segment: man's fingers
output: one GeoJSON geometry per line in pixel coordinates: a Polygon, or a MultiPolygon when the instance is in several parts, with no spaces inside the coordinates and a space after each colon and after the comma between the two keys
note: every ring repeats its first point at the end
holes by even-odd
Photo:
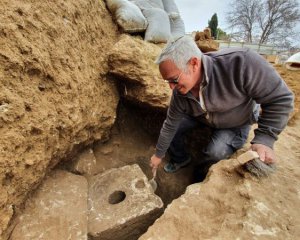
{"type": "Polygon", "coordinates": [[[268,152],[266,154],[265,162],[270,164],[271,163],[275,163],[276,160],[274,155],[272,153],[268,152]]]}
{"type": "Polygon", "coordinates": [[[258,150],[257,152],[261,161],[265,162],[265,151],[262,151],[258,150]]]}
{"type": "Polygon", "coordinates": [[[152,172],[157,170],[158,168],[158,166],[152,163],[151,163],[148,165],[152,168],[152,172]]]}
{"type": "Polygon", "coordinates": [[[260,160],[268,164],[273,163],[275,163],[275,155],[274,151],[270,148],[261,144],[254,144],[251,146],[252,150],[253,150],[257,152],[260,158],[260,160]]]}

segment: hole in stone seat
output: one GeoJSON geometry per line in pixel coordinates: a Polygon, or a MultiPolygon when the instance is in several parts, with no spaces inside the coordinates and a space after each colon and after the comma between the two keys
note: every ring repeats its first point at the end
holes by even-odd
{"type": "Polygon", "coordinates": [[[144,180],[140,180],[136,182],[135,187],[139,189],[146,187],[145,186],[144,180]]]}
{"type": "Polygon", "coordinates": [[[121,191],[116,191],[112,193],[109,197],[109,203],[112,204],[117,204],[123,201],[126,197],[126,196],[125,192],[121,191]]]}

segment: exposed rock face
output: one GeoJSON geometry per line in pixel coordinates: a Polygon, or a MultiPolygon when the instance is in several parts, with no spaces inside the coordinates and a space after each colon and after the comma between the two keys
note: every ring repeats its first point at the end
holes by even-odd
{"type": "Polygon", "coordinates": [[[51,168],[61,159],[65,157],[80,144],[87,144],[97,139],[107,139],[111,127],[115,120],[118,97],[115,87],[105,77],[108,70],[107,61],[107,53],[116,41],[117,35],[117,29],[106,9],[103,1],[88,0],[47,2],[30,0],[20,1],[11,1],[3,0],[0,5],[0,112],[0,235],[7,226],[15,209],[24,201],[27,193],[40,183],[47,169],[51,168]]]}
{"type": "Polygon", "coordinates": [[[195,41],[200,50],[205,53],[206,52],[213,51],[217,51],[219,48],[219,43],[215,41],[214,40],[211,36],[211,30],[208,28],[201,32],[197,31],[195,35],[195,41]]]}
{"type": "Polygon", "coordinates": [[[26,202],[26,210],[18,220],[10,239],[15,240],[50,239],[63,240],[68,239],[87,240],[87,204],[88,186],[86,178],[84,177],[69,173],[65,171],[58,170],[54,172],[44,181],[42,185],[34,195],[30,202],[26,202]]]}
{"type": "Polygon", "coordinates": [[[161,48],[157,45],[149,43],[137,38],[126,35],[123,35],[118,43],[117,42],[110,53],[109,60],[110,71],[125,87],[124,94],[126,98],[134,102],[144,103],[153,107],[166,108],[168,105],[172,91],[170,91],[169,86],[163,81],[159,72],[158,67],[155,63],[155,60],[161,51],[161,48]]]}
{"type": "Polygon", "coordinates": [[[89,149],[87,149],[78,155],[77,159],[75,160],[74,164],[71,168],[71,171],[83,175],[92,175],[96,173],[96,159],[93,151],[90,147],[89,149]]]}
{"type": "Polygon", "coordinates": [[[278,159],[277,172],[269,177],[258,179],[242,171],[238,161],[233,158],[229,160],[220,162],[213,166],[206,180],[202,183],[189,186],[185,194],[171,203],[167,208],[163,216],[156,221],[140,239],[142,240],[159,239],[171,240],[188,239],[261,239],[296,239],[300,234],[300,227],[299,211],[300,207],[299,194],[300,190],[299,161],[299,146],[300,122],[299,119],[295,127],[288,127],[281,135],[275,149],[278,159]]]}

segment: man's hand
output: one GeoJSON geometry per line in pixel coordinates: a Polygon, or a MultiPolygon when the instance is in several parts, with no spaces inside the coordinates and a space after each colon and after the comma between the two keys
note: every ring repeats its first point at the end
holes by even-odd
{"type": "Polygon", "coordinates": [[[156,157],[156,155],[153,155],[151,158],[150,163],[150,167],[152,167],[152,172],[154,173],[160,164],[161,164],[162,160],[161,158],[156,157]]]}
{"type": "Polygon", "coordinates": [[[274,163],[275,163],[276,159],[275,158],[275,154],[273,150],[269,147],[262,144],[252,144],[251,149],[252,150],[257,152],[261,160],[262,161],[269,164],[274,163]]]}

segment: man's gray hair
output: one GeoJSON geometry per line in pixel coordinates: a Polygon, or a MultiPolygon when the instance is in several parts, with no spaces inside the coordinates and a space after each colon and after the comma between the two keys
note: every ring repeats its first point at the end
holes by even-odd
{"type": "Polygon", "coordinates": [[[159,64],[164,61],[169,60],[173,61],[177,67],[183,71],[187,71],[187,64],[189,60],[193,57],[197,57],[197,58],[201,59],[202,53],[200,49],[197,46],[195,42],[191,37],[187,36],[183,36],[175,40],[170,40],[162,51],[161,53],[156,60],[156,64],[159,64]]]}

